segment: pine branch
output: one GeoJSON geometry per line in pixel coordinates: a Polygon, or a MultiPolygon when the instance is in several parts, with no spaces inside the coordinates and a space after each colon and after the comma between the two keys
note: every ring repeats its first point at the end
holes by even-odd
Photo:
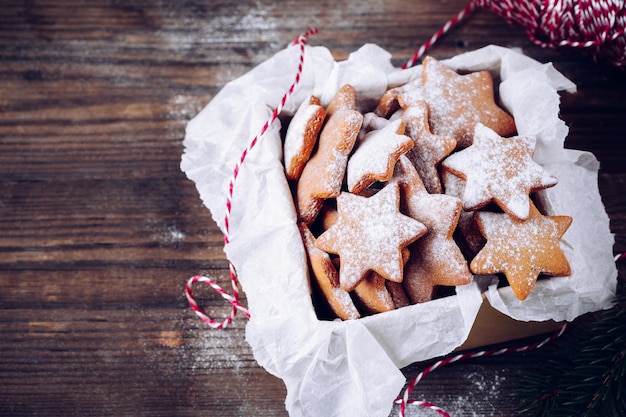
{"type": "Polygon", "coordinates": [[[588,332],[584,331],[577,335],[569,335],[568,344],[528,375],[522,379],[518,392],[522,402],[519,414],[536,416],[565,417],[579,416],[581,417],[626,416],[626,323],[626,296],[622,287],[621,295],[616,298],[616,305],[611,309],[600,313],[600,318],[592,324],[588,332]]]}

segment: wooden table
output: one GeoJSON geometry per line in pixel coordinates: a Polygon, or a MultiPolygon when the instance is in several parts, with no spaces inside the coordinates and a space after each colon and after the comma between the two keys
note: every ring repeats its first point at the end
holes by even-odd
{"type": "MultiPolygon", "coordinates": [[[[29,2],[8,0],[0,8],[0,416],[285,416],[283,382],[267,373],[254,360],[244,338],[245,318],[240,317],[225,331],[210,330],[190,309],[183,293],[186,280],[194,274],[210,275],[226,288],[229,284],[221,232],[200,200],[194,185],[179,169],[185,124],[227,83],[273,55],[303,31],[316,26],[320,31],[308,43],[327,46],[339,60],[369,41],[390,50],[399,65],[467,3],[462,0],[442,2],[393,0],[383,1],[239,1],[137,2],[56,0],[29,2]]],[[[546,50],[533,46],[521,30],[488,11],[477,11],[428,52],[441,59],[491,43],[522,48],[529,56],[554,65],[579,86],[577,95],[564,94],[561,114],[571,130],[566,147],[593,151],[602,164],[598,183],[616,238],[615,253],[626,251],[626,157],[624,144],[626,127],[626,79],[623,70],[593,61],[577,52],[546,50]]],[[[516,381],[545,351],[464,362],[436,371],[420,384],[416,396],[462,414],[511,416],[517,404],[511,398],[516,381]]],[[[198,286],[196,296],[211,314],[222,317],[228,309],[217,294],[198,286]]],[[[406,375],[415,375],[423,364],[408,367],[406,375]]]]}

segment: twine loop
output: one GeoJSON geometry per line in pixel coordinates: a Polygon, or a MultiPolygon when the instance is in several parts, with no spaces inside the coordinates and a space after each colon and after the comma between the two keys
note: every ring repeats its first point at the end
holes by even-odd
{"type": "MultiPolygon", "coordinates": [[[[245,316],[249,318],[250,314],[246,308],[240,303],[237,289],[233,289],[233,295],[231,295],[224,290],[213,280],[205,276],[196,275],[189,279],[185,287],[185,294],[189,304],[192,309],[201,320],[208,324],[211,328],[221,329],[229,325],[236,315],[237,311],[241,311],[245,316]],[[229,315],[221,322],[213,320],[197,303],[194,298],[192,291],[192,285],[197,282],[204,283],[208,285],[230,303],[232,307],[229,315]]],[[[233,287],[237,285],[237,280],[231,280],[233,287]]]]}

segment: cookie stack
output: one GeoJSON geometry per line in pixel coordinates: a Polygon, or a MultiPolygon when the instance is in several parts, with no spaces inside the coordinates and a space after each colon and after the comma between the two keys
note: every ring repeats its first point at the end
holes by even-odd
{"type": "Polygon", "coordinates": [[[453,293],[454,286],[470,283],[475,274],[498,274],[521,301],[527,297],[539,276],[565,276],[570,274],[569,264],[558,243],[572,221],[568,216],[545,216],[533,199],[534,192],[556,185],[557,179],[533,161],[535,138],[516,135],[514,118],[497,105],[491,74],[487,71],[459,74],[428,56],[423,62],[421,78],[390,89],[381,98],[376,108],[364,112],[357,109],[355,88],[348,84],[342,86],[329,104],[323,108],[318,98],[312,96],[303,102],[284,130],[284,162],[286,175],[290,182],[302,237],[308,256],[313,296],[320,317],[350,319],[391,310],[453,293]]]}

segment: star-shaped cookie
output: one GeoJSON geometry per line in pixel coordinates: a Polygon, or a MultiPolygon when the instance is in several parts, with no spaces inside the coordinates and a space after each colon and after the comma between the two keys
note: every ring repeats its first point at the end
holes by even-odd
{"type": "Polygon", "coordinates": [[[348,160],[347,171],[347,183],[348,189],[351,193],[358,194],[377,181],[388,181],[393,174],[394,166],[398,158],[413,147],[413,140],[403,134],[405,129],[404,122],[399,119],[388,124],[382,128],[370,131],[359,141],[355,145],[354,151],[348,160]]]}
{"type": "Polygon", "coordinates": [[[287,179],[292,180],[297,180],[310,156],[316,143],[321,128],[326,116],[326,112],[320,103],[320,100],[314,96],[310,96],[301,104],[290,122],[286,132],[283,148],[283,152],[286,175],[287,179]]]}
{"type": "Polygon", "coordinates": [[[355,288],[352,293],[359,308],[367,314],[374,314],[394,310],[396,307],[391,295],[386,286],[387,280],[375,272],[370,271],[366,276],[355,288]]]}
{"type": "Polygon", "coordinates": [[[384,118],[388,118],[396,111],[400,108],[398,98],[401,92],[401,88],[393,88],[386,91],[381,98],[374,112],[377,115],[384,118]]]}
{"type": "Polygon", "coordinates": [[[332,313],[343,320],[356,319],[361,316],[351,298],[349,293],[340,288],[338,273],[329,256],[326,252],[319,250],[315,245],[315,238],[307,225],[303,223],[299,223],[299,227],[308,257],[313,278],[318,288],[332,313]]]}
{"type": "MultiPolygon", "coordinates": [[[[472,257],[485,245],[485,240],[483,236],[480,232],[476,224],[474,217],[474,212],[462,210],[457,226],[457,229],[455,233],[459,234],[465,244],[465,248],[468,253],[468,257],[472,257]]],[[[465,181],[450,172],[443,170],[441,174],[441,179],[446,194],[461,200],[465,189],[465,181]]]]}
{"type": "Polygon", "coordinates": [[[363,280],[369,271],[375,271],[389,281],[401,282],[403,278],[403,266],[402,249],[416,240],[426,232],[425,225],[399,212],[400,193],[397,185],[387,185],[370,198],[343,192],[337,197],[338,218],[336,223],[316,239],[316,246],[323,251],[339,255],[340,261],[340,283],[344,290],[351,291],[363,280]]]}
{"type": "Polygon", "coordinates": [[[331,101],[326,108],[327,113],[331,115],[338,111],[349,110],[356,110],[356,91],[354,87],[349,84],[345,84],[339,89],[331,101]]]}
{"type": "Polygon", "coordinates": [[[417,101],[404,110],[402,118],[405,124],[405,134],[415,141],[412,149],[408,151],[406,155],[416,168],[428,192],[432,194],[439,194],[443,193],[438,171],[440,162],[454,150],[456,146],[456,140],[451,137],[436,135],[431,132],[429,124],[429,113],[428,106],[425,101],[417,101]]]}
{"type": "MultiPolygon", "coordinates": [[[[423,62],[422,85],[416,95],[417,98],[426,100],[430,108],[430,122],[433,133],[438,135],[451,137],[457,140],[457,147],[463,148],[473,144],[474,126],[479,122],[489,127],[502,136],[512,135],[516,130],[514,119],[495,103],[493,83],[492,77],[488,71],[475,72],[462,76],[431,57],[426,57],[423,62]]],[[[409,91],[399,96],[400,104],[404,107],[410,105],[412,92],[409,91]]]]}
{"type": "Polygon", "coordinates": [[[553,186],[557,183],[556,177],[548,174],[540,165],[533,161],[535,139],[531,137],[519,136],[507,138],[500,136],[488,127],[478,124],[475,130],[475,137],[473,145],[449,156],[442,163],[443,168],[466,181],[463,197],[463,206],[466,211],[477,210],[494,201],[500,208],[517,220],[523,220],[528,217],[529,209],[529,194],[535,191],[553,186]]]}
{"type": "Polygon", "coordinates": [[[560,240],[572,222],[572,218],[568,216],[543,216],[534,205],[530,202],[530,213],[528,219],[522,222],[514,220],[504,213],[484,212],[476,212],[476,220],[479,228],[487,239],[486,245],[474,258],[470,264],[471,270],[477,274],[487,274],[504,273],[514,293],[519,300],[525,300],[534,286],[539,274],[545,274],[551,276],[569,276],[571,272],[569,263],[559,245],[560,240]]]}
{"type": "Polygon", "coordinates": [[[473,278],[463,254],[454,240],[453,235],[462,210],[462,205],[459,199],[443,194],[430,194],[422,184],[416,170],[407,158],[403,157],[398,161],[392,182],[397,182],[400,186],[405,197],[403,208],[407,214],[426,226],[428,231],[424,236],[409,246],[411,254],[405,267],[403,285],[411,303],[419,303],[431,300],[437,285],[452,286],[469,284],[473,278]]]}
{"type": "Polygon", "coordinates": [[[362,114],[353,110],[337,110],[329,117],[320,134],[317,150],[313,154],[304,167],[297,185],[296,194],[296,206],[298,211],[299,219],[310,225],[314,221],[323,203],[324,199],[333,198],[339,195],[345,174],[349,154],[352,152],[363,118],[362,114]]]}

